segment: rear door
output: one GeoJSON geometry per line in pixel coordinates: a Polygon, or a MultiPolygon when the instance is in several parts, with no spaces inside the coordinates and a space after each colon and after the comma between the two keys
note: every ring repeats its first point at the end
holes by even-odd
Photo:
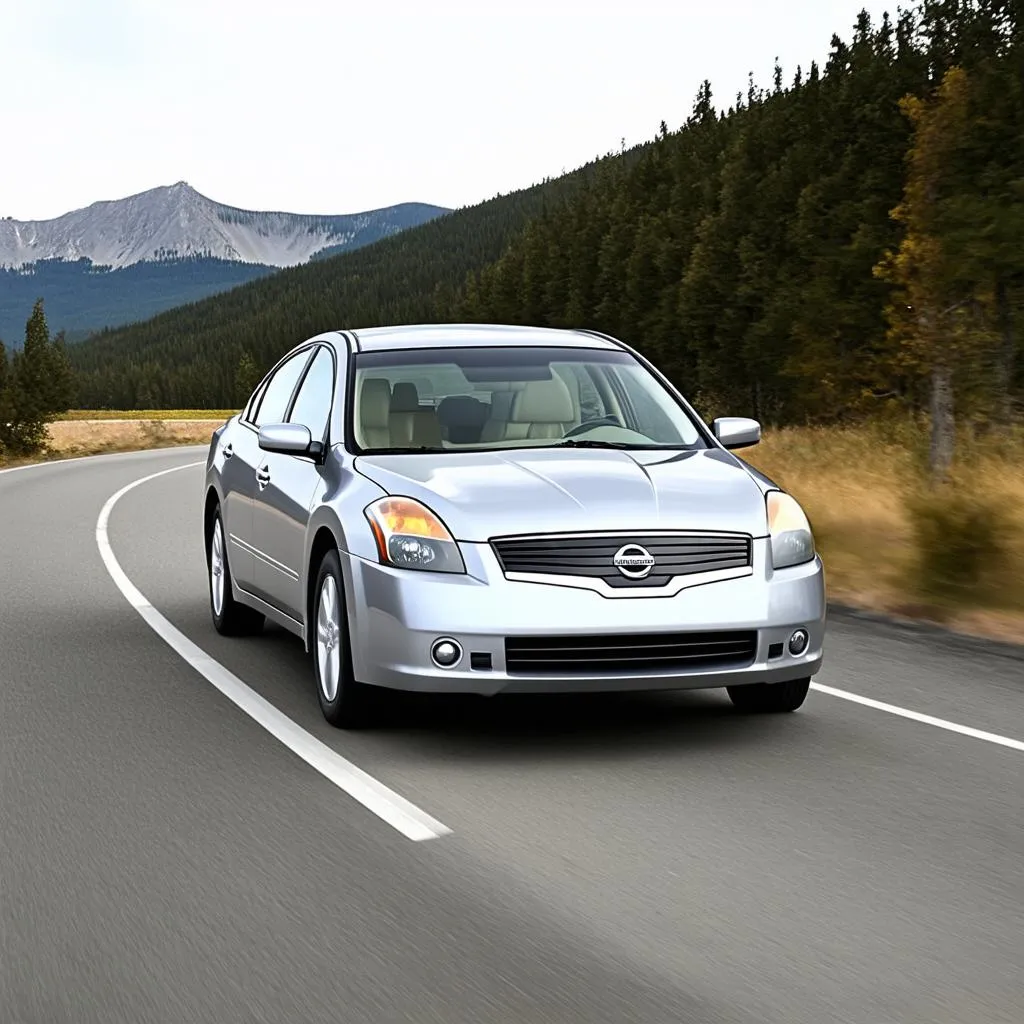
{"type": "MultiPolygon", "coordinates": [[[[257,474],[258,488],[254,504],[254,537],[263,557],[257,560],[255,586],[257,595],[299,622],[305,620],[301,581],[306,532],[311,506],[322,480],[322,467],[310,457],[264,452],[257,474]]],[[[328,443],[328,428],[336,378],[335,359],[329,347],[320,344],[316,349],[283,422],[302,424],[309,429],[313,440],[328,443]]]]}

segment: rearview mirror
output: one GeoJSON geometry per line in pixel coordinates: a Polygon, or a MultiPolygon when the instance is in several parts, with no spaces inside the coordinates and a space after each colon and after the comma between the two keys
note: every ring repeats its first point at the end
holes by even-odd
{"type": "Polygon", "coordinates": [[[318,456],[320,452],[320,443],[314,444],[310,431],[306,426],[299,424],[276,424],[259,427],[258,442],[260,449],[273,453],[299,455],[318,456]]]}
{"type": "Polygon", "coordinates": [[[722,417],[714,420],[713,425],[713,431],[716,437],[723,446],[729,450],[744,448],[756,445],[761,441],[761,428],[759,422],[750,418],[738,417],[722,417]]]}

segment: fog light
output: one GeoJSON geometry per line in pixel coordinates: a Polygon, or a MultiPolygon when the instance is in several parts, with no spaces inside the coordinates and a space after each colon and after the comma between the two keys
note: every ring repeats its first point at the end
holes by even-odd
{"type": "Polygon", "coordinates": [[[435,640],[431,648],[431,657],[434,663],[440,667],[445,668],[453,667],[461,660],[463,652],[461,647],[456,641],[446,638],[435,640]]]}
{"type": "Polygon", "coordinates": [[[791,655],[798,656],[804,653],[807,648],[809,640],[808,633],[802,629],[798,629],[791,636],[788,643],[788,648],[791,655]]]}

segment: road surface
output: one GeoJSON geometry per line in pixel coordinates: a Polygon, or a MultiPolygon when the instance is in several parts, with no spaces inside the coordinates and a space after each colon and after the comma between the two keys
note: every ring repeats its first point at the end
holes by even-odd
{"type": "Polygon", "coordinates": [[[82,460],[0,474],[0,1023],[7,1024],[111,1022],[557,1024],[775,1024],[1021,1024],[1024,1010],[1024,662],[888,628],[833,620],[821,685],[942,720],[931,724],[815,689],[794,716],[742,716],[720,692],[626,697],[479,699],[398,698],[385,726],[347,735],[322,721],[302,644],[276,628],[255,639],[221,639],[210,625],[200,527],[201,467],[168,472],[107,500],[135,480],[204,458],[196,448],[82,460]],[[446,828],[440,837],[416,842],[295,753],[318,749],[317,740],[446,828]],[[234,679],[253,703],[262,697],[298,739],[291,749],[210,681],[234,679]],[[146,621],[124,595],[134,586],[155,611],[146,621]],[[197,669],[181,655],[181,638],[206,652],[197,669]],[[107,562],[97,541],[97,519],[107,506],[107,562]],[[151,628],[168,621],[178,650],[151,628]]]}

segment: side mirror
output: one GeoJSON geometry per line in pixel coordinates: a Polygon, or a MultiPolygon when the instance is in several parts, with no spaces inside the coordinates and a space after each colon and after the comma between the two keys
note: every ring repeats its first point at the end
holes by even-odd
{"type": "Polygon", "coordinates": [[[724,447],[731,450],[749,447],[759,444],[761,438],[761,428],[759,422],[750,418],[736,417],[722,417],[714,420],[713,425],[713,431],[716,437],[724,447]]]}
{"type": "Polygon", "coordinates": [[[274,453],[318,457],[322,454],[322,442],[314,442],[308,428],[301,424],[276,424],[259,427],[258,442],[260,449],[274,453]]]}

